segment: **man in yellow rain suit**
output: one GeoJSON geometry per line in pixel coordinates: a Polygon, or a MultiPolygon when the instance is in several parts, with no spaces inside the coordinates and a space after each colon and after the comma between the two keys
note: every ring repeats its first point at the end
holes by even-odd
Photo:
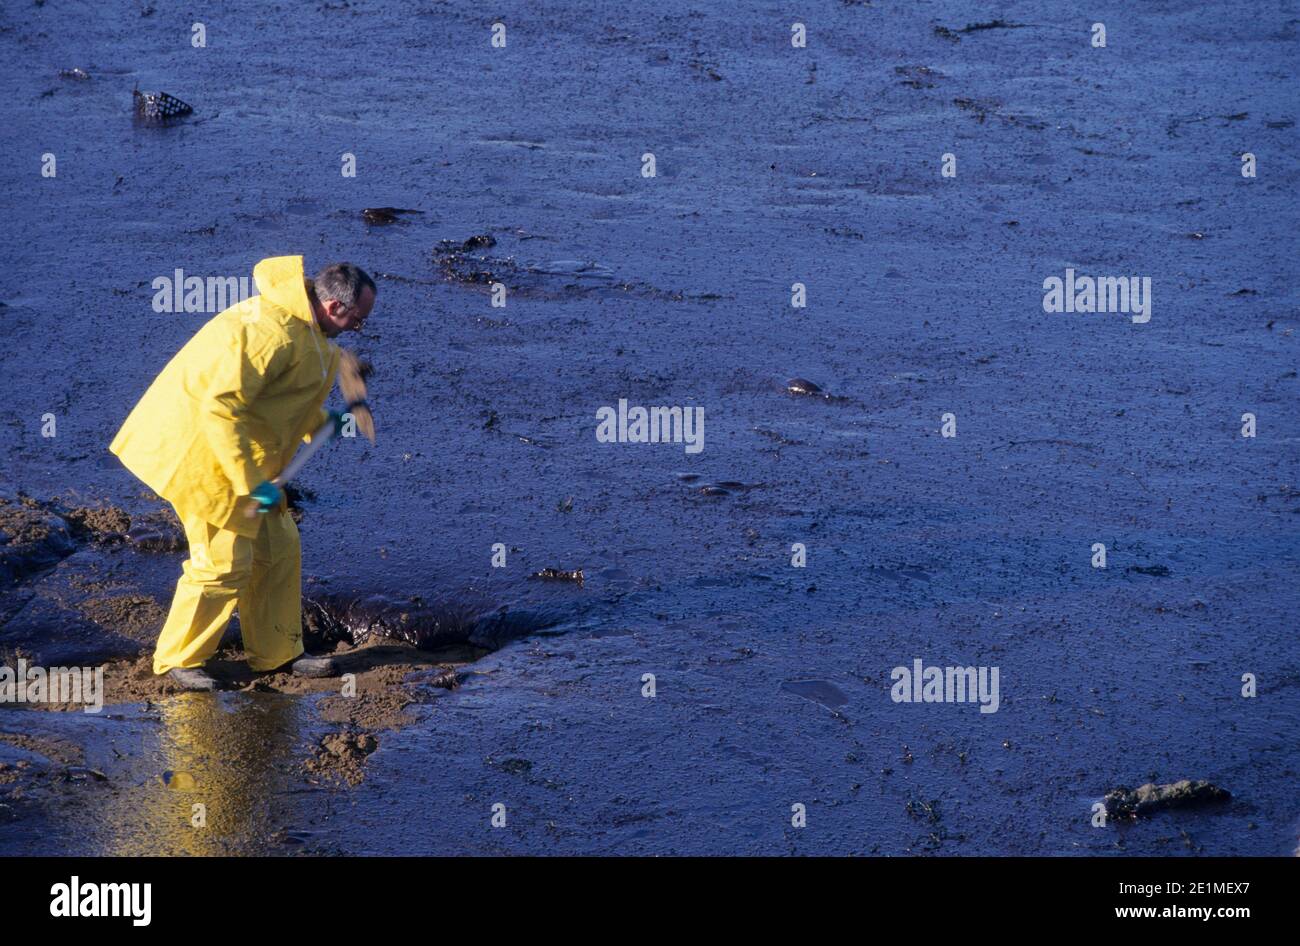
{"type": "Polygon", "coordinates": [[[327,659],[302,657],[300,544],[298,532],[278,487],[270,481],[287,465],[300,443],[332,417],[341,425],[341,415],[322,409],[338,367],[340,350],[328,340],[347,330],[359,330],[374,305],[375,283],[364,271],[346,262],[328,266],[312,280],[305,279],[302,256],[262,259],[253,272],[259,294],[222,311],[203,326],[169,362],[128,417],[109,448],[128,469],[176,508],[191,550],[153,657],[154,673],[168,674],[186,689],[213,689],[216,683],[201,667],[215,653],[236,606],[248,662],[255,671],[271,671],[292,663],[295,672],[320,675],[332,672],[327,659]],[[249,516],[250,507],[266,514],[249,516]]]}

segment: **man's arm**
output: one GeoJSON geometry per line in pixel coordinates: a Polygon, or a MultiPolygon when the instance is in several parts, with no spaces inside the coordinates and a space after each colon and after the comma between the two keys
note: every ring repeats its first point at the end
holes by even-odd
{"type": "MultiPolygon", "coordinates": [[[[322,406],[318,411],[317,418],[313,422],[309,431],[302,438],[303,443],[307,444],[311,443],[316,432],[328,420],[334,417],[336,412],[330,411],[322,406]]],[[[336,428],[339,422],[336,417],[336,428]]]]}

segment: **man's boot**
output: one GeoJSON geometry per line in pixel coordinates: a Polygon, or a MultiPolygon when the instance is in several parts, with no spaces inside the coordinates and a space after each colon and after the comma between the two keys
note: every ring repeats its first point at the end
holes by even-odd
{"type": "Polygon", "coordinates": [[[297,676],[316,678],[332,677],[337,675],[337,667],[333,657],[321,657],[304,654],[294,660],[290,666],[291,672],[297,676]]]}
{"type": "Polygon", "coordinates": [[[174,668],[165,674],[171,681],[186,691],[206,692],[215,690],[218,682],[202,668],[174,668]]]}

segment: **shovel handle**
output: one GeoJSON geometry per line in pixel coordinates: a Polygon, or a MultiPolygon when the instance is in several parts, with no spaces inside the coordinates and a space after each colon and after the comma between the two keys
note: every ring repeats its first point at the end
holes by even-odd
{"type": "MultiPolygon", "coordinates": [[[[282,489],[285,484],[295,476],[309,460],[333,438],[335,430],[334,420],[330,417],[312,433],[311,441],[299,449],[288,465],[270,482],[282,489]]],[[[259,503],[252,501],[245,513],[247,518],[255,518],[259,513],[259,503]]]]}
{"type": "Polygon", "coordinates": [[[332,417],[323,422],[313,433],[311,441],[299,449],[295,456],[280,474],[271,481],[278,486],[282,486],[296,475],[313,455],[333,439],[335,431],[335,423],[332,417]]]}

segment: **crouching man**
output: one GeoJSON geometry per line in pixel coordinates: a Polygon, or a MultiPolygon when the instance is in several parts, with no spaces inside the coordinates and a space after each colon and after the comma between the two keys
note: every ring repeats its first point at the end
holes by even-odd
{"type": "Polygon", "coordinates": [[[214,655],[236,607],[249,666],[259,672],[287,669],[313,677],[333,674],[332,660],[304,656],[301,620],[301,552],[298,532],[279,488],[270,481],[287,465],[299,445],[331,417],[341,426],[342,416],[323,408],[339,364],[340,350],[328,340],[347,330],[359,330],[375,304],[375,283],[364,271],[346,262],[327,266],[312,280],[305,279],[302,256],[262,259],[253,272],[258,294],[214,316],[172,357],[128,417],[109,448],[129,470],[173,506],[185,530],[190,551],[152,660],[155,674],[168,674],[185,689],[214,689],[215,681],[202,667],[214,655]]]}

